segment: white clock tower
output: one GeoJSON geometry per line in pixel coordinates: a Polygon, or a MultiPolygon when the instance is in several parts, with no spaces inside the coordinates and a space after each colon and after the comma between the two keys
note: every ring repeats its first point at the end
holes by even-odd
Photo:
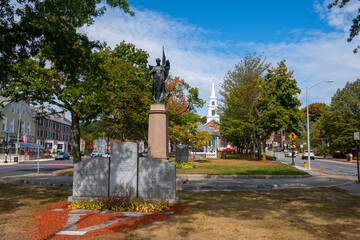
{"type": "Polygon", "coordinates": [[[207,119],[207,123],[211,122],[213,120],[217,122],[218,123],[220,123],[220,117],[217,112],[218,104],[217,98],[215,94],[214,80],[212,83],[212,88],[211,95],[209,99],[208,112],[207,119]]]}

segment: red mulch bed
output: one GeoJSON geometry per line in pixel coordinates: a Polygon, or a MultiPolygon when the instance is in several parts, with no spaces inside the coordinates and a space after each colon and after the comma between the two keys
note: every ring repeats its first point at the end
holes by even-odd
{"type": "MultiPolygon", "coordinates": [[[[155,213],[119,222],[98,230],[90,231],[81,236],[59,235],[55,234],[63,229],[68,220],[68,215],[70,211],[67,207],[71,202],[58,202],[50,205],[44,210],[35,213],[36,227],[30,239],[73,239],[90,238],[98,236],[109,235],[129,229],[136,228],[138,225],[147,224],[157,221],[162,221],[175,214],[181,213],[187,206],[183,204],[176,204],[172,205],[169,211],[175,212],[172,214],[159,214],[155,213]],[[65,209],[62,211],[51,211],[54,209],[65,209]]],[[[103,223],[112,220],[119,219],[125,215],[120,213],[106,214],[102,214],[92,211],[80,217],[80,221],[76,225],[79,231],[83,228],[103,223]]]]}

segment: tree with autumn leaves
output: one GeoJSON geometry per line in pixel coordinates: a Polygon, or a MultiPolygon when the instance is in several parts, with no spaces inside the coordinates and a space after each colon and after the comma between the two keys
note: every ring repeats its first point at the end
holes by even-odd
{"type": "Polygon", "coordinates": [[[206,132],[197,130],[198,123],[204,122],[204,118],[199,116],[196,112],[195,109],[204,105],[205,101],[199,98],[199,93],[197,88],[192,87],[182,79],[178,77],[172,78],[170,77],[166,84],[166,88],[170,95],[165,101],[167,108],[170,112],[169,119],[169,139],[172,146],[179,144],[185,144],[195,148],[205,146],[207,141],[210,141],[212,137],[206,132]]]}

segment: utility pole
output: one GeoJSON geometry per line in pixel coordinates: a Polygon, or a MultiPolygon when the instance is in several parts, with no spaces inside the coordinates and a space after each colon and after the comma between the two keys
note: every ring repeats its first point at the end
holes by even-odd
{"type": "Polygon", "coordinates": [[[16,153],[16,157],[18,157],[19,140],[19,139],[21,124],[22,113],[20,113],[19,116],[18,127],[17,138],[16,153]]]}

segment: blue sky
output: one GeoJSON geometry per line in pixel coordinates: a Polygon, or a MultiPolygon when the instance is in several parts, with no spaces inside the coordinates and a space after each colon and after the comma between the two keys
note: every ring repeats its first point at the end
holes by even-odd
{"type": "MultiPolygon", "coordinates": [[[[355,39],[352,44],[346,42],[351,21],[360,5],[360,1],[352,0],[344,9],[335,8],[331,10],[326,8],[330,0],[263,0],[253,1],[233,0],[211,1],[199,0],[165,1],[129,0],[132,10],[136,13],[133,18],[116,9],[111,9],[91,26],[85,30],[92,38],[107,42],[112,47],[124,40],[132,43],[150,54],[149,64],[153,64],[156,58],[161,56],[161,48],[164,44],[167,57],[171,63],[170,74],[184,79],[191,85],[199,88],[201,98],[208,100],[211,92],[211,81],[215,82],[216,91],[218,91],[226,73],[234,67],[244,56],[246,52],[254,52],[261,53],[274,68],[280,60],[286,59],[286,63],[289,69],[294,70],[294,76],[302,93],[298,96],[304,105],[305,101],[305,89],[314,83],[331,79],[335,83],[327,84],[320,84],[309,91],[309,102],[324,102],[329,104],[333,95],[338,88],[343,88],[347,81],[353,82],[359,77],[360,69],[359,61],[360,53],[353,55],[352,50],[359,42],[355,39]]],[[[207,103],[202,109],[198,109],[198,114],[207,115],[207,103]]]]}

